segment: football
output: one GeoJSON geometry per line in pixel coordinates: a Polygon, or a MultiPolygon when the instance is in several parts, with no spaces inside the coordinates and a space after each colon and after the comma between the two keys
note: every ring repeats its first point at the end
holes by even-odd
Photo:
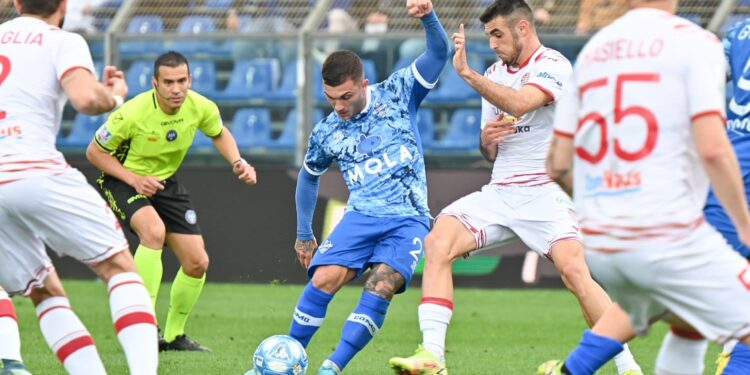
{"type": "Polygon", "coordinates": [[[253,370],[249,371],[246,375],[302,375],[306,374],[308,364],[308,360],[306,352],[302,345],[292,337],[285,335],[275,335],[265,339],[258,347],[255,352],[253,358],[253,370]]]}

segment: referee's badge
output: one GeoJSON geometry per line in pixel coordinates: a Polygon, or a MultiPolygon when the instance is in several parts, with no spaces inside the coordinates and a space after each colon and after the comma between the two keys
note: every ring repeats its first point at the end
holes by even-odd
{"type": "Polygon", "coordinates": [[[191,209],[185,212],[185,218],[186,222],[192,225],[196,224],[197,222],[197,215],[195,211],[191,209]]]}
{"type": "Polygon", "coordinates": [[[166,136],[166,140],[170,142],[171,142],[177,139],[178,135],[177,131],[175,130],[171,130],[167,132],[166,136]]]}

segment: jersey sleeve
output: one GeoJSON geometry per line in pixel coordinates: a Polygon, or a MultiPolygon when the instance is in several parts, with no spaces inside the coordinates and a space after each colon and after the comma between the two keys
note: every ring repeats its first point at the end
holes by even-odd
{"type": "Polygon", "coordinates": [[[223,124],[218,107],[213,101],[206,100],[205,109],[203,119],[199,125],[199,128],[203,133],[212,138],[220,135],[223,130],[223,124]]]}
{"type": "Polygon", "coordinates": [[[325,120],[314,127],[308,143],[308,149],[304,161],[304,168],[311,174],[317,176],[321,175],[327,171],[333,161],[333,156],[326,151],[325,142],[325,136],[323,133],[323,128],[325,124],[325,120]]]}
{"type": "Polygon", "coordinates": [[[62,79],[66,73],[76,68],[83,68],[89,70],[92,74],[96,75],[96,73],[90,51],[86,42],[81,35],[60,31],[61,35],[61,42],[57,51],[57,55],[54,61],[56,74],[58,80],[62,79]]]}
{"type": "MultiPolygon", "coordinates": [[[[398,70],[390,75],[387,79],[379,84],[386,90],[395,93],[398,97],[403,99],[407,104],[411,99],[411,93],[418,78],[415,76],[416,66],[413,64],[408,67],[398,70]]],[[[429,89],[434,86],[434,84],[430,85],[429,83],[424,82],[425,87],[429,89]]]]}
{"type": "Polygon", "coordinates": [[[94,136],[94,140],[99,147],[108,152],[113,152],[119,147],[122,142],[131,138],[132,137],[131,132],[130,119],[123,112],[124,106],[118,110],[111,113],[106,121],[96,132],[94,136]]]}
{"type": "Polygon", "coordinates": [[[553,51],[548,51],[540,55],[540,60],[535,64],[536,69],[528,81],[527,85],[535,87],[547,94],[551,99],[552,103],[557,102],[563,91],[564,82],[568,82],[572,72],[572,68],[567,59],[553,51]]]}
{"type": "Polygon", "coordinates": [[[694,38],[690,38],[689,48],[685,48],[689,58],[684,59],[688,65],[687,69],[683,77],[688,96],[688,109],[691,120],[709,114],[718,114],[725,118],[725,95],[726,61],[724,57],[722,44],[713,34],[700,30],[694,38]],[[696,59],[695,56],[702,56],[696,59]]]}
{"type": "Polygon", "coordinates": [[[573,138],[577,129],[579,108],[580,108],[579,94],[579,90],[575,83],[574,76],[563,83],[563,89],[556,104],[554,120],[554,135],[564,137],[573,138]]]}

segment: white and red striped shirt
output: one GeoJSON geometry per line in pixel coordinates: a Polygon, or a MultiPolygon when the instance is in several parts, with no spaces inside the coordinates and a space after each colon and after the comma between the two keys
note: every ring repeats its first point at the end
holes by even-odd
{"type": "MultiPolygon", "coordinates": [[[[571,63],[556,50],[540,46],[525,63],[515,70],[499,61],[487,69],[484,76],[497,83],[518,90],[527,85],[534,86],[551,96],[551,102],[547,105],[513,120],[516,124],[516,133],[507,137],[499,147],[492,174],[491,183],[501,185],[529,186],[542,185],[551,182],[545,171],[545,160],[549,143],[552,135],[555,105],[572,71],[571,63]]],[[[482,98],[482,125],[505,112],[482,98]]],[[[513,117],[505,113],[506,121],[513,117]]]]}
{"type": "Polygon", "coordinates": [[[691,121],[706,114],[724,115],[725,100],[724,95],[725,65],[721,43],[715,36],[688,21],[660,10],[643,8],[632,10],[594,36],[585,46],[575,64],[572,84],[560,100],[555,120],[555,134],[574,138],[575,149],[574,170],[574,199],[587,247],[606,250],[627,250],[683,238],[704,223],[703,212],[709,182],[696,151],[691,121]]]}
{"type": "Polygon", "coordinates": [[[63,108],[67,98],[59,82],[67,72],[80,67],[94,72],[93,61],[85,40],[79,35],[61,30],[35,18],[29,17],[18,17],[0,25],[0,184],[40,175],[56,174],[69,167],[63,156],[55,147],[56,136],[60,126],[63,108]]]}

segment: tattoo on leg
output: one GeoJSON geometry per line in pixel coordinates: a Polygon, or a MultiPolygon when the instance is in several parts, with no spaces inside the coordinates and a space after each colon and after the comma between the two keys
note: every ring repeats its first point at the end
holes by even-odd
{"type": "Polygon", "coordinates": [[[401,288],[405,281],[401,274],[391,267],[383,263],[382,263],[373,267],[371,274],[367,280],[364,289],[369,292],[373,293],[389,301],[390,301],[397,290],[401,288]]]}

